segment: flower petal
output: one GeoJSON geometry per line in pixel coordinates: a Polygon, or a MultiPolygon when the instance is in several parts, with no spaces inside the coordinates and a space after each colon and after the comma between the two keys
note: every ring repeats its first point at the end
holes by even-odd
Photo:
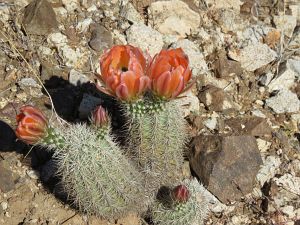
{"type": "Polygon", "coordinates": [[[166,97],[170,97],[168,95],[168,87],[170,83],[171,79],[171,73],[168,71],[165,72],[161,75],[160,76],[157,80],[156,82],[157,82],[155,86],[156,86],[156,91],[158,95],[166,97]]]}
{"type": "Polygon", "coordinates": [[[122,100],[127,100],[129,98],[129,94],[128,89],[125,84],[120,84],[116,89],[116,93],[117,97],[118,97],[122,100]]]}

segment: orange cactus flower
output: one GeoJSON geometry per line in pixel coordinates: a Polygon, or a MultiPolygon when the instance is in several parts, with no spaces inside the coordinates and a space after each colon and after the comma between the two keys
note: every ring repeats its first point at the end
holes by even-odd
{"type": "Polygon", "coordinates": [[[163,50],[153,58],[149,70],[148,75],[151,80],[151,88],[154,94],[164,99],[171,99],[177,97],[181,93],[191,77],[192,73],[189,67],[189,61],[187,56],[180,47],[176,49],[163,50]]]}
{"type": "Polygon", "coordinates": [[[97,87],[103,92],[109,94],[118,98],[123,101],[127,101],[128,102],[136,100],[140,96],[149,88],[150,84],[150,79],[146,75],[146,71],[148,67],[149,62],[148,57],[145,57],[140,49],[129,45],[118,45],[113,47],[109,50],[100,58],[101,76],[97,77],[102,80],[106,87],[105,88],[97,87]]]}
{"type": "Polygon", "coordinates": [[[29,144],[34,144],[36,143],[47,135],[47,133],[48,123],[46,118],[43,113],[39,110],[31,106],[24,106],[20,108],[20,112],[16,117],[18,125],[16,131],[16,136],[20,139],[29,144]]]}

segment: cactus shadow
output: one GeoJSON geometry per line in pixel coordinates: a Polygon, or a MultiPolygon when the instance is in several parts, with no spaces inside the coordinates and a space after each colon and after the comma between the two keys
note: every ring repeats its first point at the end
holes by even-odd
{"type": "MultiPolygon", "coordinates": [[[[117,136],[115,137],[121,141],[125,140],[123,136],[124,132],[123,128],[125,124],[125,118],[122,112],[120,104],[112,97],[99,91],[93,83],[84,83],[82,84],[78,82],[77,85],[71,84],[69,81],[65,80],[61,77],[53,76],[44,82],[45,87],[50,95],[52,99],[54,107],[58,115],[63,119],[71,123],[82,122],[89,123],[89,118],[79,118],[79,112],[80,104],[83,99],[85,94],[98,98],[102,101],[101,105],[107,110],[111,118],[111,122],[113,133],[117,136]]],[[[49,109],[51,109],[51,105],[49,104],[44,105],[49,109]]],[[[45,90],[42,91],[45,95],[47,94],[45,90]]],[[[92,108],[90,112],[92,112],[92,108]]]]}

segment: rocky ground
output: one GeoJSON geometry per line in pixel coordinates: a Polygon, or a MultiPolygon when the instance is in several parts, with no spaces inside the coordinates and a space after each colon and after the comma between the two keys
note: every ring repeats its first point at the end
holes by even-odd
{"type": "MultiPolygon", "coordinates": [[[[120,224],[126,225],[147,224],[147,220],[131,215],[121,220],[106,221],[81,214],[69,205],[61,191],[50,154],[36,147],[32,148],[19,141],[15,141],[14,129],[16,125],[15,116],[19,107],[25,104],[31,104],[40,108],[50,116],[52,102],[59,116],[70,122],[86,120],[91,110],[100,103],[110,105],[112,100],[94,89],[95,73],[99,72],[99,57],[104,50],[115,44],[131,44],[149,52],[152,56],[163,48],[182,47],[189,57],[196,83],[192,89],[179,99],[190,126],[191,141],[187,154],[192,174],[198,178],[217,199],[211,203],[211,212],[205,224],[229,224],[233,225],[248,224],[300,225],[300,25],[299,4],[293,1],[249,0],[175,0],[169,1],[139,0],[32,0],[9,0],[0,2],[0,194],[0,224],[14,225],[21,224],[93,224],[97,225],[120,224]]],[[[115,107],[110,107],[116,129],[120,123],[115,107]]]]}

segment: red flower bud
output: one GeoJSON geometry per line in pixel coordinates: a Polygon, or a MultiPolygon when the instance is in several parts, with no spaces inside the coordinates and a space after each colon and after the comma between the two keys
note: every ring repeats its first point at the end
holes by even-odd
{"type": "Polygon", "coordinates": [[[172,194],[175,201],[182,203],[187,202],[189,198],[189,191],[186,186],[182,185],[179,185],[173,189],[172,194]]]}
{"type": "Polygon", "coordinates": [[[20,112],[16,117],[18,125],[16,131],[16,136],[20,139],[29,144],[34,144],[43,138],[47,135],[48,122],[46,118],[43,113],[39,110],[31,106],[24,106],[20,108],[20,112]]]}
{"type": "Polygon", "coordinates": [[[93,112],[92,114],[92,118],[91,119],[95,126],[96,125],[98,127],[103,127],[108,125],[109,121],[109,117],[107,112],[102,106],[98,106],[93,112]]]}

